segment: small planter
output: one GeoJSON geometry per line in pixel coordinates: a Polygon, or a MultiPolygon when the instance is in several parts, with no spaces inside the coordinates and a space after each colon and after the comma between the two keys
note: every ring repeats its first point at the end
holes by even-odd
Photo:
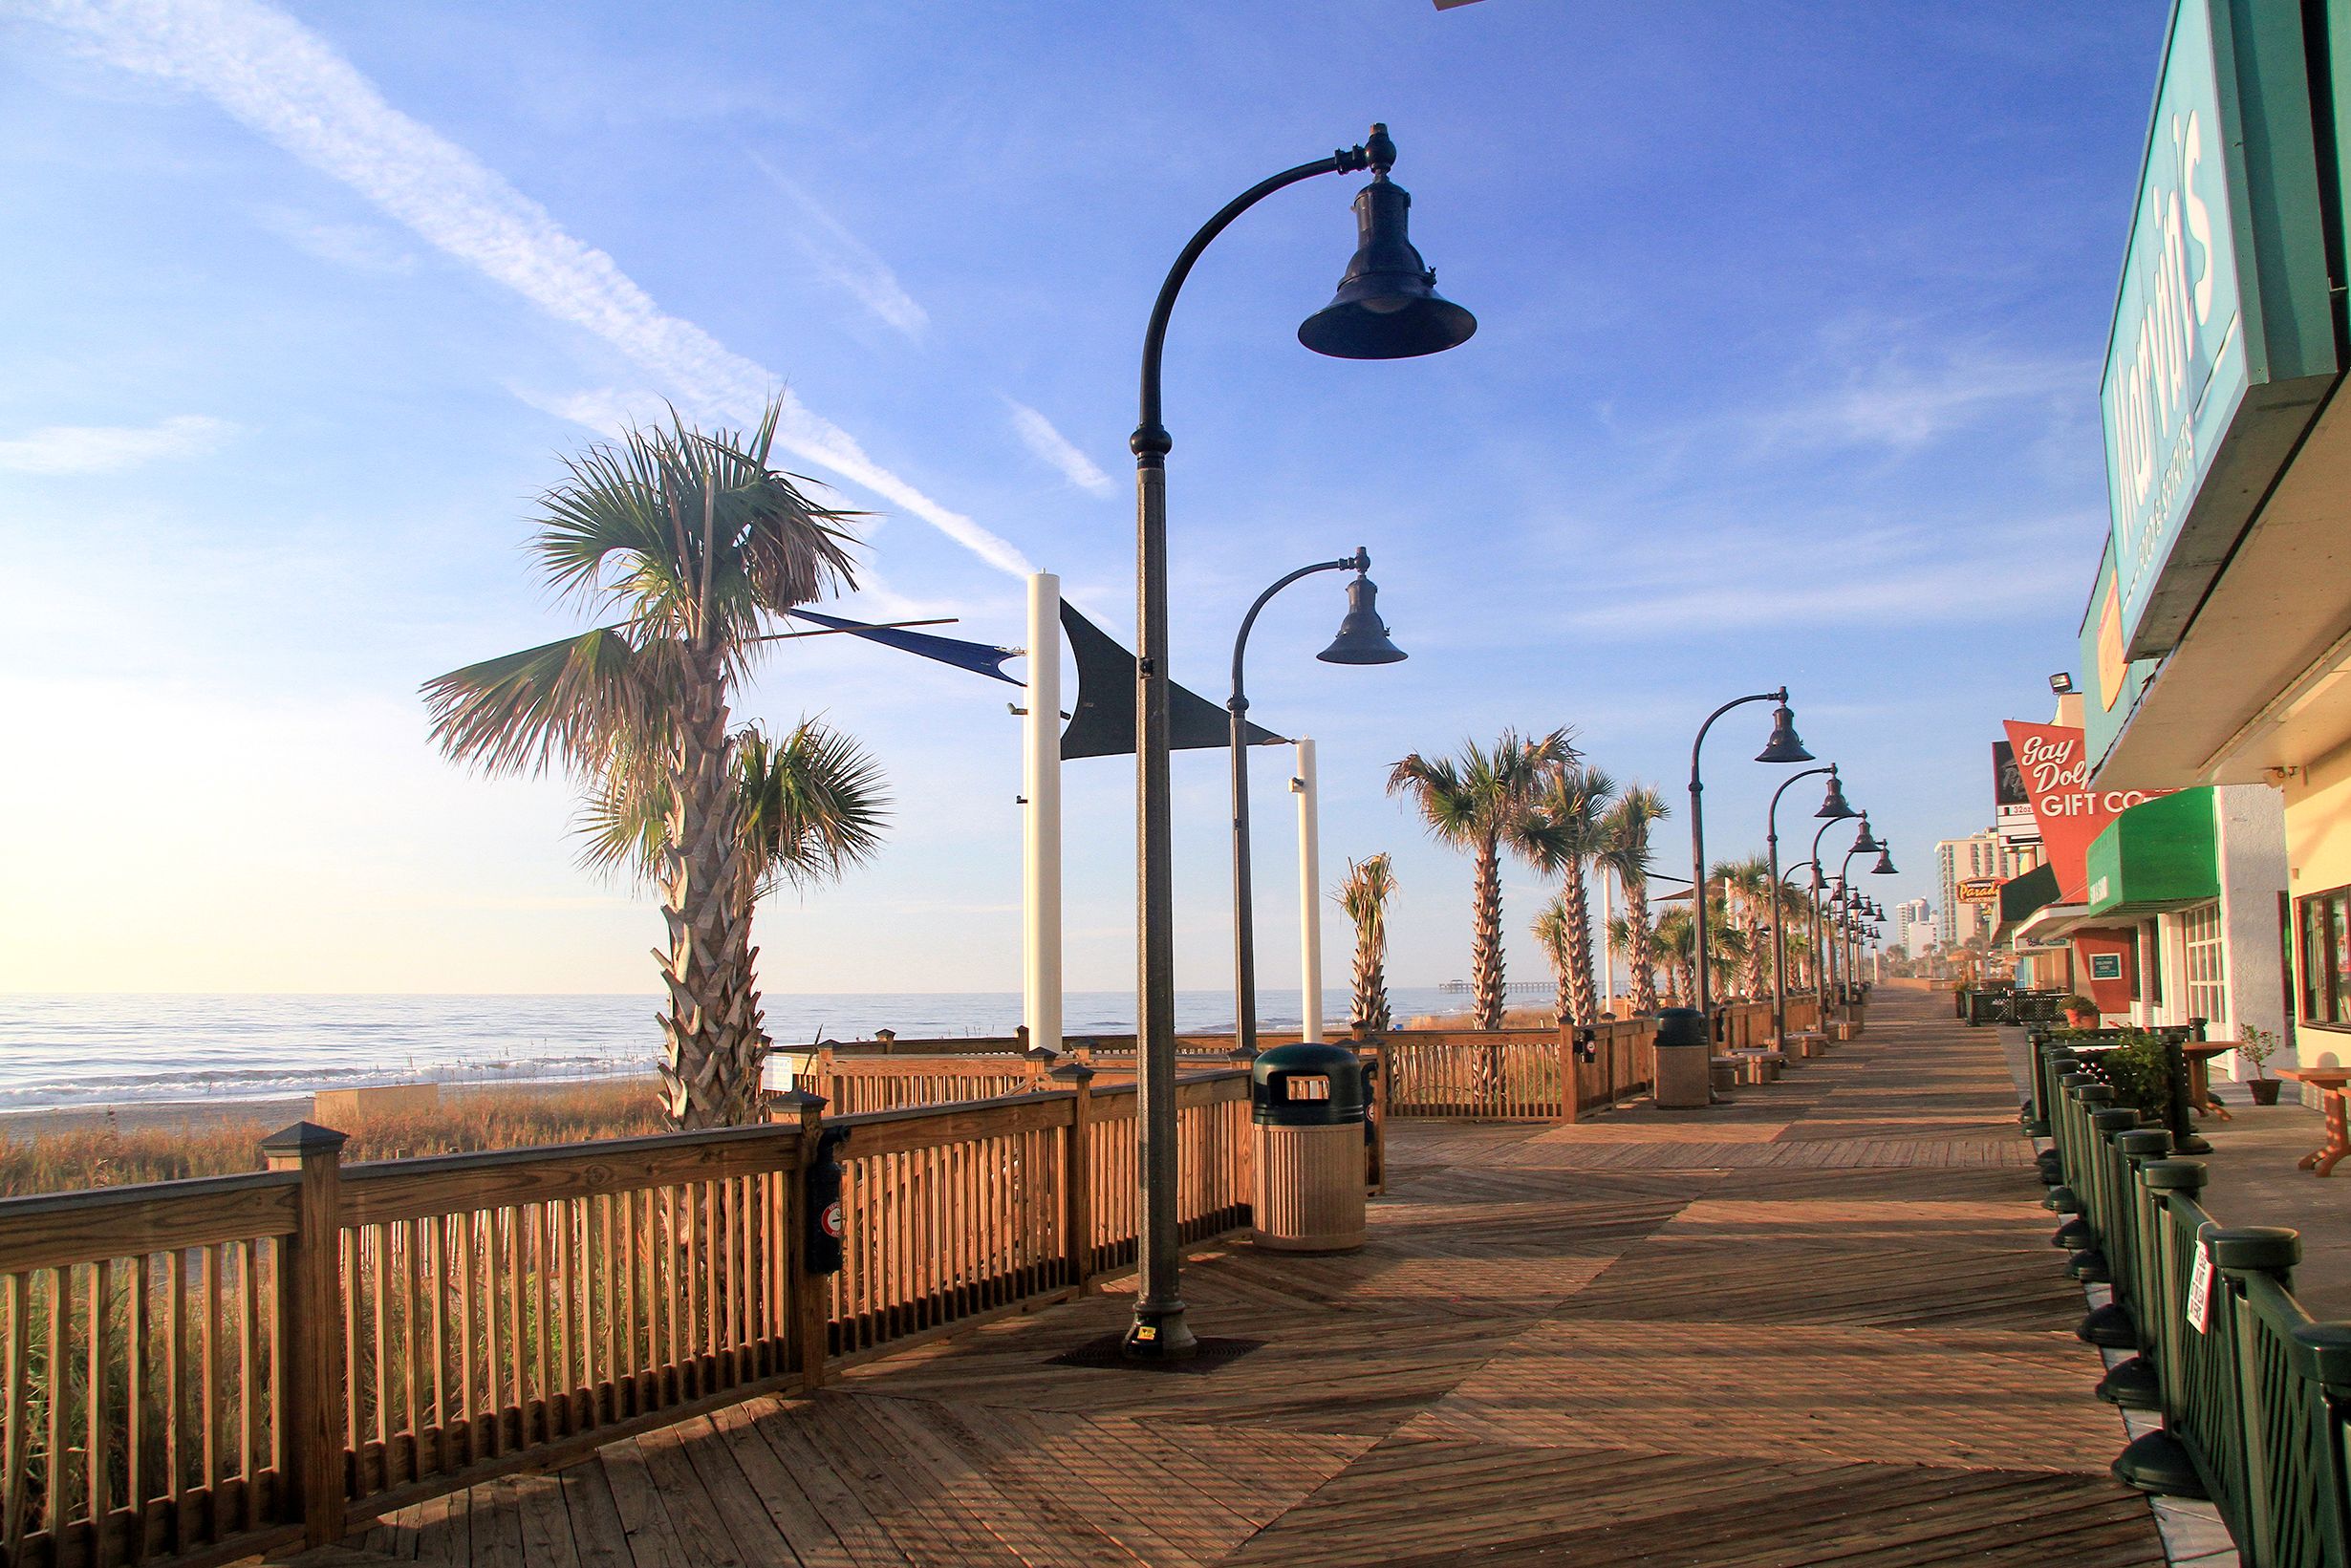
{"type": "Polygon", "coordinates": [[[2245,1085],[2254,1105],[2268,1106],[2276,1105],[2281,1085],[2280,1081],[2267,1078],[2248,1080],[2245,1085]]]}

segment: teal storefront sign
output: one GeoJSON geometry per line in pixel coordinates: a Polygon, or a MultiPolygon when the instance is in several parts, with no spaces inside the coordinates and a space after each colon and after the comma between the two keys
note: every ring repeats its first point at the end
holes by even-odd
{"type": "Polygon", "coordinates": [[[2115,580],[2124,655],[2134,661],[2168,651],[2290,454],[2340,367],[2326,266],[2312,100],[2299,0],[2177,0],[2146,151],[2102,385],[2115,580]]]}

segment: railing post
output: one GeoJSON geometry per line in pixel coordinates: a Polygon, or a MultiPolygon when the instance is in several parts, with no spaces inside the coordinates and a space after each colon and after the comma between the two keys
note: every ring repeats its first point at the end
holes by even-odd
{"type": "Polygon", "coordinates": [[[1064,1147],[1064,1201],[1063,1223],[1065,1268],[1069,1282],[1079,1295],[1091,1294],[1094,1257],[1094,1178],[1091,1167],[1089,1128],[1093,1119],[1090,1085],[1095,1070],[1082,1062],[1070,1062],[1050,1069],[1049,1080],[1072,1090],[1072,1113],[1064,1147]]]}
{"type": "Polygon", "coordinates": [[[269,1170],[299,1171],[295,1231],[284,1241],[278,1275],[279,1375],[278,1416],[290,1475],[286,1478],[285,1507],[304,1523],[307,1546],[337,1544],[343,1536],[347,1487],[342,1438],[345,1364],[340,1267],[339,1161],[346,1135],[304,1120],[272,1134],[259,1145],[269,1170]]]}
{"type": "Polygon", "coordinates": [[[796,1088],[771,1097],[771,1121],[797,1126],[798,1133],[790,1169],[789,1188],[784,1223],[787,1239],[787,1274],[791,1363],[801,1394],[812,1394],[822,1386],[829,1349],[828,1280],[809,1267],[807,1208],[809,1172],[819,1154],[822,1114],[828,1103],[823,1095],[796,1088]]]}
{"type": "Polygon", "coordinates": [[[2202,1239],[2211,1254],[2218,1279],[2213,1294],[2231,1297],[2224,1326],[2232,1334],[2243,1482],[2241,1494],[2249,1518],[2232,1522],[2252,1537],[2244,1556],[2255,1562],[2278,1560],[2273,1546],[2279,1533],[2271,1483],[2274,1458],[2269,1449],[2276,1418],[2267,1400],[2272,1392],[2261,1376],[2259,1337],[2270,1330],[2245,1304],[2246,1281],[2256,1275],[2268,1276],[2281,1290],[2291,1291],[2291,1271],[2302,1256],[2298,1231],[2281,1227],[2215,1227],[2206,1230],[2202,1239]]]}
{"type": "Polygon", "coordinates": [[[1575,1045],[1576,1025],[1563,1019],[1556,1027],[1555,1054],[1562,1084],[1560,1109],[1556,1120],[1562,1124],[1573,1124],[1578,1118],[1580,1093],[1579,1065],[1575,1045]]]}
{"type": "Polygon", "coordinates": [[[2346,1421],[2351,1421],[2351,1322],[2326,1321],[2296,1325],[2291,1336],[2298,1351],[2297,1372],[2318,1385],[2319,1397],[2313,1400],[2310,1417],[2315,1428],[2303,1434],[2312,1453],[2324,1457],[2322,1472],[2317,1477],[2315,1536],[2328,1562],[2351,1559],[2351,1445],[2346,1444],[2346,1421]]]}
{"type": "Polygon", "coordinates": [[[2157,1231],[2154,1300],[2147,1303],[2155,1321],[2145,1327],[2152,1334],[2162,1403],[2163,1428],[2133,1440],[2114,1461],[2113,1473],[2128,1484],[2155,1494],[2203,1497],[2208,1493],[2196,1466],[2175,1430],[2182,1421],[2188,1385],[2186,1336],[2195,1332],[2185,1321],[2186,1278],[2182,1275],[2175,1233],[2179,1222],[2168,1202],[2174,1195],[2192,1209],[2209,1173],[2202,1161],[2175,1158],[2151,1161],[2141,1168],[2140,1177],[2149,1192],[2157,1231]]]}

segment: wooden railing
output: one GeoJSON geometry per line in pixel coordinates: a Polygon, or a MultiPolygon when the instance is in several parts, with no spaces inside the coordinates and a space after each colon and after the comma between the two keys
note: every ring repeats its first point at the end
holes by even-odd
{"type": "Polygon", "coordinates": [[[1382,1062],[1385,1106],[1397,1118],[1445,1117],[1474,1119],[1569,1121],[1648,1089],[1653,1082],[1653,1020],[1643,1019],[1605,1021],[1586,1031],[1545,1029],[1488,1031],[1395,1030],[1361,1042],[1382,1062]]]}
{"type": "MultiPolygon", "coordinates": [[[[263,1146],[273,1170],[250,1175],[0,1201],[0,1559],[10,1568],[70,1568],[162,1557],[209,1563],[292,1543],[338,1541],[352,1521],[774,1388],[815,1386],[830,1357],[870,1355],[1009,1309],[1072,1295],[1134,1259],[1133,1087],[1094,1088],[1089,1069],[1071,1063],[1037,1092],[817,1120],[814,1101],[787,1096],[781,1125],[345,1167],[339,1134],[299,1126],[263,1146]],[[809,1272],[802,1246],[808,1169],[829,1148],[844,1165],[845,1268],[830,1278],[809,1272]]],[[[1218,1236],[1249,1222],[1247,1076],[1230,1068],[1179,1081],[1180,1221],[1187,1243],[1218,1236]]]]}

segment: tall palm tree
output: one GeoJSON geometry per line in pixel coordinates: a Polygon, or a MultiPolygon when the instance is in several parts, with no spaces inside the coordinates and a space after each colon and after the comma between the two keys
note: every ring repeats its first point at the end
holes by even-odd
{"type": "Polygon", "coordinates": [[[1386,941],[1385,913],[1398,888],[1390,854],[1381,851],[1359,862],[1351,860],[1335,897],[1354,925],[1355,942],[1352,974],[1352,1020],[1370,1029],[1385,1032],[1393,1024],[1384,976],[1386,941]]]}
{"type": "Polygon", "coordinates": [[[1624,946],[1631,972],[1631,1009],[1636,1016],[1655,1013],[1657,1005],[1655,977],[1658,966],[1651,950],[1652,928],[1648,907],[1648,884],[1651,869],[1651,827],[1670,814],[1662,795],[1650,785],[1637,784],[1624,790],[1607,816],[1607,847],[1600,858],[1603,866],[1616,876],[1627,896],[1627,939],[1624,946]]]}
{"type": "Polygon", "coordinates": [[[1474,854],[1472,980],[1475,1028],[1499,1030],[1503,1019],[1505,987],[1499,871],[1502,849],[1523,854],[1541,830],[1534,803],[1549,770],[1581,761],[1564,728],[1526,739],[1506,728],[1490,750],[1466,741],[1458,757],[1431,759],[1414,752],[1393,764],[1388,784],[1389,794],[1408,793],[1434,839],[1474,854]]]}
{"type": "Polygon", "coordinates": [[[740,891],[745,809],[742,749],[729,706],[778,614],[854,583],[845,514],[820,505],[768,461],[782,404],[771,401],[755,432],[700,432],[673,414],[669,429],[637,429],[566,460],[567,479],[544,495],[531,552],[557,595],[609,621],[553,643],[452,671],[424,685],[434,739],[446,754],[494,774],[538,773],[560,765],[598,795],[659,804],[660,827],[650,868],[663,903],[669,941],[656,954],[666,984],[664,1097],[670,1118],[682,1128],[727,1124],[754,1101],[762,1040],[752,984],[748,906],[740,891]]]}
{"type": "Polygon", "coordinates": [[[1587,869],[1609,846],[1607,819],[1618,792],[1615,781],[1603,770],[1580,764],[1566,764],[1551,770],[1535,805],[1541,819],[1529,839],[1527,854],[1539,870],[1559,874],[1564,887],[1554,907],[1564,922],[1564,968],[1558,968],[1564,1007],[1562,1022],[1582,1026],[1596,1022],[1599,1005],[1593,971],[1587,869]]]}

